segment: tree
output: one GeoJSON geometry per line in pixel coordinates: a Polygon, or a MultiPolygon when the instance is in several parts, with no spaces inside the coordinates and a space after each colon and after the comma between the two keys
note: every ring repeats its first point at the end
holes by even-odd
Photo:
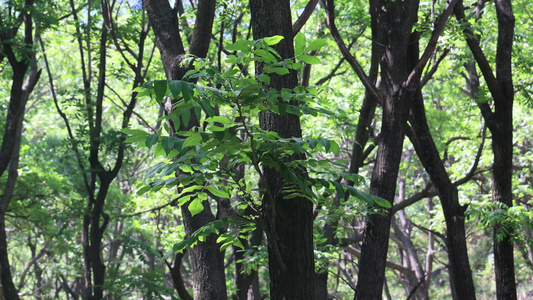
{"type": "Polygon", "coordinates": [[[37,66],[37,59],[33,49],[35,37],[39,33],[34,29],[33,6],[33,1],[26,1],[19,6],[10,6],[6,11],[2,11],[2,17],[6,23],[0,24],[0,63],[6,56],[13,73],[5,127],[0,150],[0,177],[8,169],[8,177],[0,201],[0,260],[1,282],[4,297],[8,299],[20,299],[16,288],[13,282],[8,254],[8,243],[5,218],[7,210],[13,195],[18,174],[18,168],[23,122],[27,102],[42,73],[37,66]],[[21,48],[16,47],[16,39],[21,39],[21,48]]]}
{"type": "MultiPolygon", "coordinates": [[[[417,20],[418,2],[396,2],[392,3],[371,1],[370,8],[375,11],[377,21],[372,29],[378,32],[375,36],[383,36],[384,41],[383,45],[384,51],[381,60],[381,84],[379,93],[358,64],[354,63],[357,74],[367,89],[371,90],[383,107],[382,127],[378,143],[378,150],[377,159],[372,176],[370,193],[393,203],[397,177],[401,154],[397,149],[402,149],[404,133],[403,129],[406,121],[411,99],[419,83],[419,79],[431,53],[434,49],[448,17],[455,3],[450,4],[442,14],[435,26],[430,40],[421,58],[414,67],[407,64],[410,53],[409,48],[417,39],[416,33],[411,34],[414,25],[417,20]],[[389,9],[382,10],[382,6],[389,9]]],[[[384,272],[388,246],[388,240],[392,214],[390,210],[386,210],[382,213],[373,214],[368,217],[361,253],[355,299],[376,299],[381,297],[384,279],[384,272]]],[[[331,16],[334,6],[333,1],[328,1],[330,24],[335,20],[331,16]]]]}
{"type": "MultiPolygon", "coordinates": [[[[269,254],[270,294],[272,299],[314,299],[314,294],[313,221],[312,204],[308,199],[301,197],[289,199],[281,192],[284,184],[277,170],[265,168],[264,172],[266,189],[262,205],[268,240],[269,254]]],[[[289,1],[284,0],[273,2],[250,0],[251,15],[251,23],[255,39],[278,35],[284,38],[274,49],[278,52],[282,59],[289,59],[294,57],[292,21],[291,21],[289,1]]],[[[259,115],[261,129],[276,132],[283,138],[302,137],[299,117],[291,113],[281,116],[272,112],[264,112],[259,115]]],[[[293,70],[286,75],[278,76],[273,75],[268,86],[280,92],[284,88],[293,89],[297,84],[297,73],[293,70]]],[[[256,66],[256,72],[259,76],[264,70],[259,62],[256,66]]],[[[295,155],[289,159],[304,159],[304,157],[295,155]]],[[[299,105],[296,101],[292,105],[299,105]]]]}
{"type": "MultiPolygon", "coordinates": [[[[481,113],[492,135],[492,148],[494,156],[492,193],[495,201],[503,205],[499,208],[506,212],[513,204],[512,180],[513,166],[513,105],[514,95],[512,65],[512,52],[515,21],[511,1],[495,1],[498,24],[497,55],[495,59],[496,73],[495,75],[483,51],[480,46],[479,37],[475,35],[466,24],[463,31],[469,47],[484,77],[494,102],[494,111],[485,101],[478,104],[481,113]]],[[[497,221],[494,227],[494,248],[497,295],[498,299],[517,299],[516,288],[512,236],[512,229],[502,221],[497,221]]],[[[465,14],[462,2],[460,2],[455,10],[455,15],[460,22],[465,22],[465,14]]]]}
{"type": "MultiPolygon", "coordinates": [[[[156,42],[160,51],[167,79],[172,80],[181,80],[189,69],[184,60],[186,54],[201,57],[205,57],[209,48],[210,40],[214,17],[215,7],[215,0],[199,1],[197,11],[194,32],[190,40],[189,48],[186,53],[183,43],[178,16],[183,14],[183,9],[181,1],[176,2],[175,7],[171,8],[168,1],[151,0],[144,3],[156,38],[156,42]]],[[[224,271],[223,253],[219,251],[216,241],[218,237],[213,234],[204,242],[196,245],[190,251],[194,276],[194,299],[227,299],[224,271]]],[[[183,205],[181,211],[187,234],[189,236],[208,223],[215,219],[208,202],[204,201],[204,208],[201,213],[194,216],[189,212],[188,205],[183,205]]],[[[176,127],[176,131],[183,131],[199,125],[198,121],[193,113],[189,124],[176,124],[170,123],[170,128],[176,127]]],[[[166,113],[172,112],[171,106],[173,102],[169,102],[170,106],[166,113]]],[[[172,268],[178,268],[181,266],[177,265],[172,268]]]]}

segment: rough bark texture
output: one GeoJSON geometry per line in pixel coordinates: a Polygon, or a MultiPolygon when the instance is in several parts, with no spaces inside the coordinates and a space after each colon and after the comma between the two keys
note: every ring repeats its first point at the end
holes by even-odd
{"type": "MultiPolygon", "coordinates": [[[[188,68],[181,64],[186,54],[180,34],[177,15],[177,11],[171,8],[167,0],[149,0],[144,2],[162,59],[167,79],[172,80],[182,80],[188,68]]],[[[205,242],[196,244],[189,252],[192,264],[194,281],[193,283],[194,299],[203,299],[207,300],[218,299],[227,299],[227,295],[224,270],[223,252],[220,251],[219,246],[216,242],[217,236],[213,234],[207,238],[205,242]]],[[[198,3],[195,26],[188,53],[201,57],[205,57],[209,46],[215,10],[215,0],[203,0],[198,3]]],[[[204,201],[204,211],[192,217],[188,209],[188,205],[183,205],[181,211],[186,233],[189,236],[201,227],[215,219],[208,202],[204,201]]],[[[187,130],[198,124],[194,112],[188,127],[180,126],[182,130],[187,130]]]]}
{"type": "MultiPolygon", "coordinates": [[[[279,174],[276,170],[265,168],[264,173],[270,193],[265,193],[263,204],[263,217],[267,232],[269,257],[270,287],[270,293],[271,299],[314,299],[314,292],[313,221],[312,203],[304,198],[284,199],[283,194],[278,192],[282,187],[283,183],[279,174]],[[267,194],[276,195],[271,198],[267,194]]],[[[251,16],[254,40],[275,35],[281,35],[285,38],[274,47],[283,59],[294,57],[293,36],[291,19],[290,4],[288,0],[276,0],[272,1],[258,0],[250,0],[251,16]]],[[[260,125],[263,129],[277,132],[282,138],[301,137],[300,121],[297,116],[289,114],[282,116],[269,112],[260,114],[260,125]]],[[[271,76],[271,87],[280,90],[284,88],[294,88],[297,84],[297,74],[293,70],[286,76],[271,76]]],[[[262,67],[258,64],[255,72],[261,73],[262,67]]]]}
{"type": "MultiPolygon", "coordinates": [[[[509,207],[513,206],[512,182],[513,136],[513,117],[512,112],[513,108],[514,92],[511,67],[512,63],[511,56],[514,33],[514,17],[510,0],[495,0],[498,23],[498,37],[496,63],[496,78],[502,88],[503,98],[495,101],[495,124],[491,130],[492,134],[492,148],[494,156],[493,175],[493,199],[509,207]]],[[[497,237],[501,224],[497,224],[494,229],[495,233],[494,248],[495,268],[497,295],[497,299],[513,300],[517,298],[514,264],[512,234],[505,236],[499,241],[497,237]]]]}
{"type": "MultiPolygon", "coordinates": [[[[371,29],[381,31],[386,37],[386,41],[383,45],[384,49],[384,54],[381,60],[381,98],[383,102],[383,111],[381,132],[378,142],[378,153],[371,179],[370,193],[393,203],[404,135],[404,128],[408,113],[409,102],[412,92],[403,87],[408,78],[410,71],[407,64],[407,52],[411,36],[412,27],[416,19],[418,5],[417,1],[375,1],[377,7],[383,7],[387,9],[378,9],[376,27],[371,29]]],[[[391,210],[387,209],[380,213],[373,214],[368,216],[360,258],[358,279],[354,299],[381,299],[385,273],[385,269],[391,221],[391,210]]]]}
{"type": "MultiPolygon", "coordinates": [[[[512,140],[513,132],[513,119],[512,113],[514,97],[512,74],[512,49],[515,19],[513,14],[511,0],[496,0],[495,4],[498,23],[498,35],[496,61],[496,77],[482,50],[477,36],[473,34],[470,28],[464,27],[465,38],[492,95],[494,102],[494,110],[486,103],[477,104],[492,135],[492,149],[494,157],[493,170],[493,183],[492,188],[493,200],[508,207],[512,207],[512,160],[513,144],[512,140]]],[[[494,231],[494,253],[497,299],[517,299],[514,267],[513,246],[511,239],[512,231],[500,240],[496,237],[504,224],[496,224],[494,231]]],[[[456,18],[461,21],[465,19],[464,8],[460,2],[455,9],[456,18]]]]}

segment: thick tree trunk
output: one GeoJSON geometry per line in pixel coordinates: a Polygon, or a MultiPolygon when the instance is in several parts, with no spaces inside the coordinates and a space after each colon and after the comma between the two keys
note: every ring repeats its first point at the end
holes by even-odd
{"type": "MultiPolygon", "coordinates": [[[[172,80],[182,80],[188,68],[181,64],[186,53],[180,35],[177,15],[177,8],[173,10],[167,0],[148,0],[144,2],[162,59],[167,79],[172,80]]],[[[227,299],[227,295],[225,279],[223,253],[216,242],[217,236],[213,234],[204,241],[195,245],[189,252],[192,264],[194,281],[194,299],[210,300],[215,299],[227,299]]],[[[210,41],[215,9],[215,0],[201,0],[198,4],[195,26],[188,53],[201,57],[206,57],[210,41]]],[[[215,219],[208,202],[204,201],[204,211],[192,217],[187,204],[182,206],[181,211],[187,237],[201,227],[215,219]]],[[[181,126],[180,130],[187,130],[198,124],[193,111],[189,126],[181,126]]]]}
{"type": "MultiPolygon", "coordinates": [[[[416,1],[404,1],[386,2],[375,1],[377,7],[386,7],[387,9],[379,10],[377,18],[377,26],[372,30],[379,30],[386,38],[386,42],[383,46],[385,50],[381,62],[381,95],[383,108],[382,125],[378,143],[378,151],[377,158],[371,178],[370,193],[393,203],[396,187],[396,183],[402,151],[404,135],[404,129],[408,114],[412,92],[403,87],[411,70],[407,64],[407,51],[411,37],[412,26],[416,20],[416,14],[418,7],[416,1]]],[[[358,279],[354,299],[381,299],[385,276],[385,270],[392,213],[390,209],[384,209],[382,213],[376,213],[368,216],[360,258],[358,279]]]]}
{"type": "MultiPolygon", "coordinates": [[[[268,242],[270,282],[270,299],[314,299],[313,221],[312,202],[302,197],[285,200],[283,194],[278,192],[283,186],[282,178],[277,170],[266,168],[263,171],[266,179],[265,183],[269,192],[265,193],[263,204],[263,218],[267,232],[268,242]]],[[[280,35],[285,38],[274,47],[283,59],[294,57],[293,38],[290,5],[289,0],[276,0],[272,1],[258,0],[250,0],[251,23],[255,40],[274,35],[280,35]]],[[[261,128],[278,133],[282,138],[301,137],[302,135],[298,116],[290,114],[282,116],[267,111],[259,116],[261,128]]],[[[283,88],[294,88],[297,84],[297,75],[293,69],[289,74],[282,76],[271,76],[271,87],[279,91],[283,88]]],[[[262,66],[257,64],[255,72],[261,72],[262,66]]],[[[301,159],[304,157],[294,157],[290,159],[301,159]]]]}
{"type": "MultiPolygon", "coordinates": [[[[498,23],[498,35],[496,61],[496,77],[480,46],[479,39],[467,26],[463,31],[468,45],[485,79],[494,101],[494,110],[486,103],[479,103],[478,105],[485,121],[492,134],[492,148],[494,157],[493,172],[493,183],[492,188],[493,200],[502,204],[507,208],[512,207],[512,159],[513,145],[512,138],[513,108],[514,94],[512,72],[512,51],[515,21],[510,0],[496,0],[495,5],[498,23]]],[[[510,225],[498,223],[494,229],[494,252],[497,300],[517,299],[514,266],[512,235],[512,228],[508,228],[508,233],[498,237],[501,227],[510,225]]],[[[455,15],[460,22],[465,19],[464,7],[460,1],[455,10],[455,15]]]]}

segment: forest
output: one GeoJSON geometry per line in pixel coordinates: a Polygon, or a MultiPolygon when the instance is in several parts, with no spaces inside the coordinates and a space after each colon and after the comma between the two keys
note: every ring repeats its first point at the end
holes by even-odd
{"type": "Polygon", "coordinates": [[[533,299],[533,56],[533,2],[528,0],[246,0],[88,0],[0,0],[0,299],[182,299],[186,300],[395,299],[533,299]]]}

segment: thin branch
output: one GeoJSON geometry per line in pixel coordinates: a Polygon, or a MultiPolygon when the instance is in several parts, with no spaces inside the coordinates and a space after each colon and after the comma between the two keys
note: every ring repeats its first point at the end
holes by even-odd
{"type": "Polygon", "coordinates": [[[310,0],[302,13],[298,18],[296,22],[294,22],[292,29],[293,31],[293,35],[296,35],[306,23],[312,14],[318,2],[318,0],[310,0]]]}
{"type": "Polygon", "coordinates": [[[334,0],[328,0],[326,7],[326,21],[327,25],[343,56],[348,62],[351,66],[365,87],[374,97],[379,103],[383,103],[380,96],[379,92],[372,81],[366,74],[356,59],[349,51],[341,37],[335,23],[334,4],[334,0]]]}
{"type": "Polygon", "coordinates": [[[454,8],[460,0],[452,0],[449,4],[448,2],[444,11],[441,15],[437,20],[433,30],[432,34],[423,54],[418,62],[410,74],[405,84],[408,89],[413,89],[417,83],[426,65],[435,49],[437,45],[438,40],[444,29],[447,22],[448,18],[452,13],[454,8]]]}

